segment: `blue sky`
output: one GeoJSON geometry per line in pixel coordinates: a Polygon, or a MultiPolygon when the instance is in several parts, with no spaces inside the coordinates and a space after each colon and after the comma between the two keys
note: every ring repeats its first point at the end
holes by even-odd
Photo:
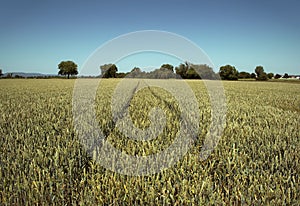
{"type": "MultiPolygon", "coordinates": [[[[57,73],[57,66],[61,60],[72,60],[79,65],[79,70],[90,55],[100,46],[114,38],[127,33],[142,30],[159,30],[171,32],[181,35],[197,44],[210,58],[215,66],[217,72],[220,66],[228,64],[234,65],[240,71],[253,72],[256,65],[263,65],[266,72],[300,74],[300,2],[295,0],[279,1],[236,1],[214,0],[210,1],[192,0],[167,0],[99,1],[88,0],[84,1],[28,0],[1,0],[0,5],[0,68],[5,72],[11,72],[22,71],[26,72],[57,73]]],[[[148,59],[146,54],[143,58],[140,54],[135,58],[130,57],[118,63],[119,71],[130,71],[134,66],[147,67],[157,67],[163,63],[178,64],[178,60],[171,58],[153,57],[153,64],[143,60],[148,59]]]]}

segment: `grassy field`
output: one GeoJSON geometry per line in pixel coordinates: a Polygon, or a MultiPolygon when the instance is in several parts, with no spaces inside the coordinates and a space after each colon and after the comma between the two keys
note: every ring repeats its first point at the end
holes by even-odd
{"type": "MultiPolygon", "coordinates": [[[[188,153],[172,167],[148,176],[126,176],[106,169],[92,159],[84,149],[74,128],[72,109],[73,88],[75,80],[53,79],[44,80],[32,79],[0,79],[0,199],[1,205],[121,205],[143,204],[156,205],[224,205],[297,205],[300,201],[300,84],[273,82],[239,81],[231,82],[223,81],[227,105],[226,126],[217,147],[206,160],[200,161],[199,154],[211,120],[209,97],[202,81],[186,81],[198,99],[200,120],[198,135],[188,153]]],[[[144,130],[151,122],[147,115],[152,107],[160,106],[166,114],[166,125],[162,133],[155,139],[148,141],[140,141],[128,139],[112,126],[112,113],[110,105],[113,93],[120,80],[102,80],[96,99],[97,120],[107,136],[107,141],[123,152],[132,155],[150,155],[166,149],[174,140],[179,129],[178,112],[176,100],[171,94],[158,88],[144,88],[132,97],[129,108],[129,112],[134,125],[144,130]]]]}

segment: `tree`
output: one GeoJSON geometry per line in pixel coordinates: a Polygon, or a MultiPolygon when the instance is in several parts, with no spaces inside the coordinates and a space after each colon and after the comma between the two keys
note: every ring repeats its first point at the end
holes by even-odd
{"type": "Polygon", "coordinates": [[[104,78],[116,78],[118,69],[117,70],[117,66],[114,64],[104,64],[106,65],[102,65],[100,66],[101,72],[101,77],[104,78]]]}
{"type": "Polygon", "coordinates": [[[257,76],[261,75],[264,71],[263,66],[257,66],[255,69],[255,74],[256,72],[257,76]]]}
{"type": "Polygon", "coordinates": [[[156,76],[156,78],[161,79],[165,79],[176,78],[176,73],[175,75],[173,69],[174,67],[172,65],[168,64],[164,64],[158,69],[154,70],[154,76],[156,76]]]}
{"type": "Polygon", "coordinates": [[[256,79],[256,80],[260,81],[264,81],[268,80],[268,77],[266,73],[264,71],[263,73],[259,75],[256,79]]]}
{"type": "Polygon", "coordinates": [[[226,66],[221,66],[219,72],[219,74],[222,80],[238,80],[238,72],[234,66],[228,65],[224,65],[226,66]]]}
{"type": "Polygon", "coordinates": [[[194,64],[186,62],[183,65],[182,63],[177,67],[175,69],[177,75],[181,76],[181,78],[186,79],[209,79],[214,80],[212,79],[217,79],[217,77],[215,73],[211,67],[205,64],[194,64]]]}
{"type": "Polygon", "coordinates": [[[278,74],[277,74],[273,77],[276,79],[278,79],[282,77],[282,75],[278,74]]]}
{"type": "Polygon", "coordinates": [[[255,72],[257,75],[256,80],[260,81],[264,81],[268,80],[268,76],[267,75],[264,71],[263,67],[262,66],[258,66],[255,68],[255,72]]]}
{"type": "Polygon", "coordinates": [[[255,73],[251,73],[251,77],[249,78],[256,79],[256,74],[255,73]]]}
{"type": "Polygon", "coordinates": [[[116,76],[116,78],[125,78],[126,77],[126,73],[122,72],[121,73],[117,73],[116,76]]]}
{"type": "Polygon", "coordinates": [[[286,72],[283,76],[283,78],[287,78],[285,79],[289,78],[288,72],[287,74],[286,72]]]}
{"type": "Polygon", "coordinates": [[[177,67],[175,69],[177,75],[182,76],[180,77],[184,79],[187,78],[187,72],[189,68],[189,63],[187,62],[184,63],[186,64],[182,64],[182,63],[177,67]]]}
{"type": "Polygon", "coordinates": [[[243,72],[239,72],[238,77],[240,79],[250,79],[251,78],[251,74],[247,72],[241,71],[243,72]]]}
{"type": "Polygon", "coordinates": [[[0,77],[3,76],[2,69],[0,69],[0,77]]]}
{"type": "Polygon", "coordinates": [[[268,73],[267,75],[269,79],[272,79],[274,77],[274,73],[268,73]]]}
{"type": "Polygon", "coordinates": [[[190,67],[187,72],[186,74],[186,78],[189,79],[200,79],[200,75],[195,71],[194,67],[190,67]]]}
{"type": "Polygon", "coordinates": [[[130,72],[128,75],[125,76],[128,78],[141,78],[142,70],[138,67],[134,67],[130,72]]]}
{"type": "Polygon", "coordinates": [[[173,72],[174,72],[173,67],[174,69],[174,66],[169,64],[165,64],[161,65],[161,68],[165,68],[173,72]]]}
{"type": "Polygon", "coordinates": [[[131,73],[141,73],[143,71],[138,67],[134,67],[131,71],[131,73]]]}
{"type": "Polygon", "coordinates": [[[162,67],[158,69],[156,69],[152,72],[150,72],[150,78],[161,79],[165,79],[176,78],[176,74],[173,74],[175,73],[171,70],[167,68],[163,67],[162,67]]]}
{"type": "Polygon", "coordinates": [[[8,73],[6,76],[6,78],[13,78],[13,73],[8,73]]]}
{"type": "Polygon", "coordinates": [[[69,78],[69,76],[72,75],[76,75],[78,74],[77,65],[78,64],[76,64],[72,61],[63,61],[59,63],[58,67],[59,71],[58,74],[61,75],[67,75],[68,80],[69,78]]]}
{"type": "Polygon", "coordinates": [[[201,79],[208,79],[213,80],[217,79],[217,77],[215,73],[211,67],[205,64],[192,64],[191,63],[190,68],[192,68],[196,73],[195,77],[201,79]]]}

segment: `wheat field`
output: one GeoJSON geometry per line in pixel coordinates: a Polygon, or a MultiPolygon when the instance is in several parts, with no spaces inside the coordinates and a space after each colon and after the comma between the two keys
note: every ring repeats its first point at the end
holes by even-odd
{"type": "MultiPolygon", "coordinates": [[[[223,81],[227,109],[226,116],[226,124],[219,141],[207,159],[201,160],[199,155],[211,121],[211,106],[209,96],[203,82],[199,80],[185,81],[195,96],[199,108],[188,112],[192,119],[197,116],[200,122],[190,122],[197,125],[198,131],[187,153],[168,168],[154,174],[135,176],[121,174],[104,167],[87,151],[75,129],[72,103],[75,80],[57,79],[0,79],[0,205],[146,205],[284,205],[297,205],[300,201],[300,93],[300,84],[273,82],[239,81],[223,81]]],[[[115,90],[121,79],[103,79],[100,83],[95,100],[96,119],[108,142],[123,153],[134,156],[147,156],[165,150],[172,144],[181,128],[180,114],[183,110],[179,108],[177,99],[170,93],[158,87],[147,86],[133,93],[128,105],[129,119],[135,127],[144,130],[154,121],[165,121],[165,125],[153,139],[145,141],[131,139],[126,136],[135,130],[126,128],[121,132],[113,120],[111,101],[115,90]],[[165,115],[165,119],[148,118],[152,107],[160,107],[165,115]]],[[[171,80],[152,80],[166,82],[171,80]]],[[[124,99],[128,99],[128,95],[124,95],[124,99]]]]}

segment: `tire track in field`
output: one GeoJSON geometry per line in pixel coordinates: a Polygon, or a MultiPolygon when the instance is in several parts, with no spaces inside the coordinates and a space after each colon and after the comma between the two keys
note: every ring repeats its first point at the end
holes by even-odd
{"type": "MultiPolygon", "coordinates": [[[[179,128],[181,129],[185,129],[185,130],[189,129],[189,124],[186,124],[188,121],[189,123],[189,119],[186,114],[181,111],[179,107],[175,107],[169,102],[163,98],[161,97],[151,89],[151,86],[144,81],[144,82],[147,86],[147,87],[153,96],[154,96],[165,103],[170,110],[175,112],[176,118],[178,118],[180,122],[181,122],[186,123],[184,124],[185,128],[179,128]]],[[[195,135],[191,138],[195,141],[197,139],[197,135],[195,135]]],[[[181,125],[182,127],[182,123],[181,125]]]]}
{"type": "Polygon", "coordinates": [[[154,97],[158,98],[161,101],[169,108],[169,110],[175,113],[175,117],[179,120],[179,122],[183,121],[183,118],[182,118],[180,109],[178,107],[174,107],[172,104],[172,103],[169,102],[164,98],[160,96],[152,89],[151,90],[151,86],[144,81],[144,82],[148,89],[154,97]]]}
{"type": "Polygon", "coordinates": [[[116,127],[116,123],[118,120],[123,118],[126,111],[129,108],[131,100],[133,99],[135,93],[140,85],[140,81],[139,80],[137,84],[132,91],[130,96],[128,99],[128,100],[125,105],[120,112],[116,115],[117,117],[114,121],[112,117],[109,121],[105,126],[101,128],[102,133],[103,131],[103,136],[99,138],[94,138],[93,141],[92,145],[86,150],[88,154],[93,155],[93,152],[96,152],[97,157],[99,154],[99,148],[103,145],[103,141],[106,141],[107,137],[113,132],[116,127]]]}
{"type": "Polygon", "coordinates": [[[103,132],[106,139],[110,134],[116,127],[116,122],[124,117],[125,114],[127,109],[128,109],[133,98],[140,85],[140,81],[139,80],[137,84],[134,88],[131,93],[130,98],[129,96],[128,100],[125,105],[122,109],[116,116],[117,118],[115,120],[111,119],[108,124],[108,126],[103,129],[103,132]]]}
{"type": "Polygon", "coordinates": [[[165,99],[161,97],[152,90],[150,85],[145,82],[146,81],[142,81],[144,82],[151,93],[151,94],[166,104],[169,109],[176,112],[176,116],[178,116],[178,113],[180,118],[180,115],[181,111],[177,108],[173,106],[170,102],[166,101],[165,99]]]}

